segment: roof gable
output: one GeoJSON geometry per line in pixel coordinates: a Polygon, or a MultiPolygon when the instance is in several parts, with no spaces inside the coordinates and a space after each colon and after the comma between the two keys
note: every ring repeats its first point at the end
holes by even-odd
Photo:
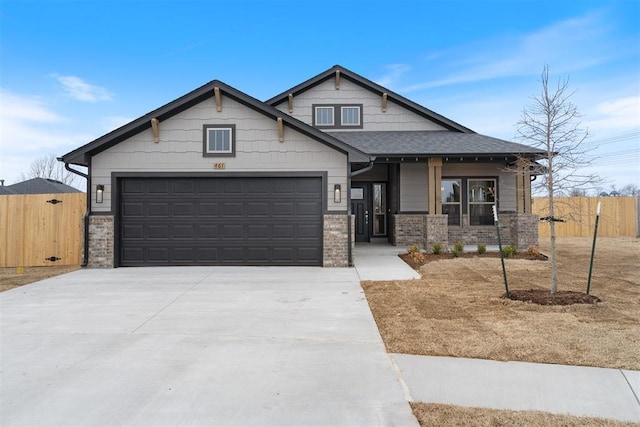
{"type": "Polygon", "coordinates": [[[294,96],[311,89],[316,86],[330,79],[336,78],[337,72],[340,77],[350,81],[380,96],[386,93],[388,99],[405,108],[452,131],[468,133],[475,133],[470,129],[465,127],[410,100],[369,80],[339,65],[336,65],[331,68],[289,89],[264,102],[269,105],[275,106],[288,100],[290,94],[294,96]]]}
{"type": "Polygon", "coordinates": [[[351,162],[370,162],[370,157],[359,150],[272,107],[218,80],[214,80],[184,95],[97,139],[62,156],[59,160],[69,164],[88,166],[91,157],[143,131],[152,127],[151,121],[154,117],[161,122],[197,104],[215,96],[215,88],[219,90],[221,95],[229,97],[242,104],[275,120],[281,118],[284,124],[315,140],[331,147],[348,155],[351,162]]]}

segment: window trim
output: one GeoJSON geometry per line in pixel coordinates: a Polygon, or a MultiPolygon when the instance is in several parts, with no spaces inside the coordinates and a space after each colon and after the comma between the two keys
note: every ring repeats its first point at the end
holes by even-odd
{"type": "Polygon", "coordinates": [[[235,157],[236,153],[236,124],[203,124],[203,157],[235,157]],[[230,133],[230,150],[226,151],[209,151],[209,129],[217,129],[221,130],[228,129],[230,133]]]}
{"type": "Polygon", "coordinates": [[[312,125],[317,128],[322,129],[363,129],[363,104],[312,104],[312,125]],[[344,107],[358,108],[359,114],[359,124],[343,124],[342,119],[342,111],[344,107]],[[317,124],[317,108],[333,108],[333,124],[330,125],[326,124],[317,124]]]}

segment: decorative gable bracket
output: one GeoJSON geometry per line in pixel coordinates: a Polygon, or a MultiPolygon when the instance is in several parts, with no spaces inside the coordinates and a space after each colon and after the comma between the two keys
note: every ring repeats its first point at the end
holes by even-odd
{"type": "Polygon", "coordinates": [[[278,117],[277,120],[278,132],[278,136],[279,142],[284,142],[284,125],[282,117],[278,117]]]}
{"type": "Polygon", "coordinates": [[[152,131],[153,133],[154,143],[158,143],[159,141],[159,120],[156,118],[152,118],[151,121],[152,131]]]}
{"type": "Polygon", "coordinates": [[[220,88],[216,86],[215,88],[214,86],[214,93],[215,97],[216,109],[217,112],[221,112],[222,110],[222,105],[220,88]]]}
{"type": "Polygon", "coordinates": [[[388,95],[385,91],[382,95],[382,112],[385,113],[387,109],[387,101],[388,95]]]}

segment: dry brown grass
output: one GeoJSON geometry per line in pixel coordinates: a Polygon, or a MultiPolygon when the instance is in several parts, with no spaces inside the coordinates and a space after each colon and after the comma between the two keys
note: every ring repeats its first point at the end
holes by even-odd
{"type": "MultiPolygon", "coordinates": [[[[590,293],[602,299],[597,305],[546,306],[501,299],[504,287],[499,258],[461,258],[438,261],[427,264],[421,268],[422,279],[410,281],[363,282],[363,287],[388,352],[591,366],[640,370],[640,238],[599,238],[590,293]]],[[[558,240],[559,290],[585,292],[589,265],[591,238],[563,238],[558,240]]],[[[507,259],[506,264],[510,289],[550,288],[550,262],[507,259]]],[[[548,241],[541,241],[541,251],[548,252],[548,241]]]]}
{"type": "Polygon", "coordinates": [[[24,267],[24,271],[20,272],[19,268],[0,268],[0,292],[48,278],[73,271],[79,269],[79,266],[48,266],[46,267],[24,267]]]}
{"type": "Polygon", "coordinates": [[[638,426],[638,423],[628,423],[606,419],[552,414],[536,411],[516,411],[479,408],[469,408],[451,405],[420,403],[410,403],[413,411],[421,426],[441,426],[472,427],[489,426],[495,427],[502,426],[509,427],[528,426],[599,427],[615,427],[638,426]]]}

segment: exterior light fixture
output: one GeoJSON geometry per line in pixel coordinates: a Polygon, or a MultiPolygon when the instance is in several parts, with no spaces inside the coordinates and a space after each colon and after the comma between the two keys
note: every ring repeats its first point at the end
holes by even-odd
{"type": "Polygon", "coordinates": [[[337,203],[341,203],[341,185],[339,184],[335,184],[334,189],[334,202],[337,203]]]}
{"type": "Polygon", "coordinates": [[[104,185],[100,184],[96,186],[96,203],[103,203],[104,185]]]}

